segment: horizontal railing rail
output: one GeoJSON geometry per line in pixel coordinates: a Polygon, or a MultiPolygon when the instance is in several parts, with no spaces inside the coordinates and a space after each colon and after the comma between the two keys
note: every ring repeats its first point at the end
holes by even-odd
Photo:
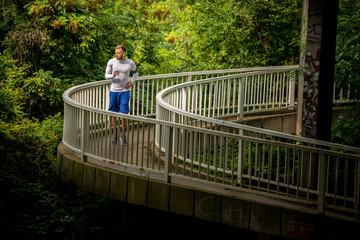
{"type": "Polygon", "coordinates": [[[82,155],[84,161],[89,158],[142,171],[146,170],[147,174],[154,172],[162,174],[166,182],[173,176],[195,181],[204,181],[229,188],[310,204],[317,204],[319,212],[324,212],[324,208],[333,208],[338,210],[359,213],[359,198],[360,180],[359,149],[300,137],[219,120],[217,116],[233,114],[241,117],[241,112],[259,110],[274,107],[286,107],[296,105],[296,97],[292,97],[296,83],[291,71],[296,72],[297,67],[277,67],[225,70],[145,76],[138,79],[132,89],[132,113],[127,115],[107,111],[110,80],[93,82],[68,89],[64,94],[64,123],[63,144],[82,155]],[[127,137],[127,145],[112,142],[116,136],[127,137]],[[273,91],[271,97],[256,89],[266,86],[273,91]],[[128,123],[126,129],[121,126],[121,119],[127,119],[128,123]],[[159,90],[158,105],[154,99],[159,90]],[[239,92],[235,89],[242,85],[244,89],[239,92]],[[279,101],[267,102],[276,98],[276,92],[279,101]],[[212,103],[206,102],[211,94],[212,103]],[[152,119],[156,113],[160,119],[152,119]],[[245,91],[249,95],[247,103],[245,91]],[[238,102],[240,92],[242,101],[238,102]],[[185,106],[182,99],[187,99],[185,106]],[[225,96],[225,100],[218,99],[225,96]]]}

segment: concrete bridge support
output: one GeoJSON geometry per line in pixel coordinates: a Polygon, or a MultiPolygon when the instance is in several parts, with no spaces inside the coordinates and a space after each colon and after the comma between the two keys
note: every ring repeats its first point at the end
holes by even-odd
{"type": "Polygon", "coordinates": [[[327,141],[331,141],[331,120],[333,92],[336,38],[337,20],[339,0],[303,0],[303,24],[301,34],[301,42],[300,67],[301,75],[299,79],[297,125],[297,134],[306,137],[327,141]]]}

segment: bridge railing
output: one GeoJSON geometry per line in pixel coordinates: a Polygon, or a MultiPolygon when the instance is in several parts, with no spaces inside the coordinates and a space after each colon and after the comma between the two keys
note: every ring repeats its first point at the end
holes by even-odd
{"type": "MultiPolygon", "coordinates": [[[[190,171],[190,175],[200,179],[205,178],[209,181],[225,183],[235,188],[254,190],[260,193],[284,197],[298,201],[319,202],[319,212],[323,206],[335,208],[359,210],[359,197],[360,175],[359,160],[360,149],[296,136],[214,119],[224,114],[241,114],[249,108],[242,99],[246,99],[246,89],[251,87],[252,93],[262,97],[250,97],[255,100],[256,106],[251,110],[261,110],[270,107],[291,106],[287,99],[291,99],[286,90],[290,88],[293,78],[284,76],[292,76],[293,69],[277,69],[276,71],[250,72],[184,83],[162,90],[157,96],[157,119],[198,128],[235,135],[235,136],[197,134],[192,132],[182,131],[175,132],[173,141],[175,156],[175,165],[180,164],[184,168],[182,172],[190,171]],[[282,77],[280,81],[273,81],[282,86],[275,85],[257,92],[253,86],[266,86],[264,79],[269,72],[282,77]],[[248,79],[252,79],[252,84],[248,85],[248,79]],[[267,99],[269,101],[261,101],[257,99],[267,99]]],[[[164,131],[158,126],[156,138],[158,147],[165,149],[168,139],[159,138],[164,131]]]]}
{"type": "MultiPolygon", "coordinates": [[[[140,76],[133,85],[131,90],[130,107],[130,115],[152,117],[156,116],[156,94],[167,87],[183,83],[227,75],[248,72],[281,68],[281,69],[288,68],[299,68],[296,66],[272,66],[270,67],[260,67],[236,69],[214,70],[208,71],[188,72],[165,74],[145,76],[140,76]]],[[[94,82],[76,87],[76,91],[71,92],[70,98],[82,104],[100,109],[107,110],[109,103],[109,96],[111,80],[106,80],[102,81],[94,82]]]]}
{"type": "MultiPolygon", "coordinates": [[[[257,111],[273,108],[294,107],[294,102],[296,75],[297,68],[289,68],[278,70],[267,70],[250,72],[205,79],[196,81],[191,84],[186,83],[175,85],[169,88],[163,96],[165,102],[177,108],[196,115],[214,118],[224,116],[236,116],[242,120],[244,112],[257,111]]],[[[158,119],[162,117],[158,115],[158,119]]]]}
{"type": "MultiPolygon", "coordinates": [[[[241,73],[259,71],[264,71],[268,70],[276,72],[276,69],[292,69],[297,70],[299,66],[273,66],[271,67],[260,67],[236,69],[216,70],[208,71],[190,72],[174,73],[139,77],[132,87],[132,96],[130,101],[131,111],[131,115],[152,116],[156,116],[156,94],[165,88],[187,82],[203,80],[204,79],[236,74],[241,73]]],[[[249,79],[247,84],[248,88],[245,93],[247,97],[245,101],[249,109],[257,107],[257,102],[262,101],[258,98],[263,96],[261,92],[254,94],[255,90],[260,91],[259,87],[256,83],[256,79],[249,79]]],[[[262,75],[263,80],[267,87],[275,86],[279,87],[278,91],[279,91],[278,95],[279,99],[274,99],[274,101],[280,101],[281,88],[284,83],[284,78],[287,76],[281,75],[270,75],[268,76],[262,75]]],[[[289,102],[294,103],[295,91],[295,81],[292,85],[287,87],[291,87],[291,94],[287,100],[289,102]]],[[[222,89],[221,94],[225,94],[225,89],[222,89]]],[[[275,102],[269,104],[275,104],[275,102]]]]}
{"type": "MultiPolygon", "coordinates": [[[[156,117],[156,94],[165,88],[187,82],[203,80],[204,79],[257,71],[268,71],[268,74],[252,75],[245,80],[245,87],[243,89],[245,112],[259,109],[260,104],[264,109],[281,105],[284,106],[291,106],[296,104],[297,87],[297,76],[298,66],[272,66],[270,67],[261,67],[234,69],[219,70],[192,72],[188,72],[167,74],[144,76],[139,77],[132,87],[130,102],[130,114],[137,116],[156,117]],[[277,86],[278,90],[266,95],[266,92],[277,86]],[[289,72],[285,72],[288,68],[289,72]]],[[[77,91],[70,97],[80,103],[100,109],[107,110],[109,103],[109,95],[111,80],[104,80],[77,87],[77,91]]],[[[350,87],[345,90],[342,88],[338,88],[334,85],[333,103],[342,103],[350,101],[349,97],[350,87]]],[[[233,110],[239,106],[232,105],[233,110]]],[[[224,92],[218,92],[220,93],[224,95],[224,92]]]]}
{"type": "MultiPolygon", "coordinates": [[[[236,109],[244,111],[289,106],[295,101],[291,94],[281,95],[285,101],[265,103],[259,101],[246,105],[245,90],[241,91],[244,97],[243,101],[230,103],[229,99],[238,99],[238,92],[228,86],[240,87],[239,83],[257,83],[253,85],[247,85],[251,92],[267,82],[270,87],[269,76],[258,70],[273,72],[275,76],[284,76],[277,81],[290,90],[292,75],[288,72],[284,75],[284,67],[274,68],[258,68],[241,70],[225,70],[191,73],[169,74],[143,77],[136,81],[132,93],[132,114],[126,115],[107,111],[110,81],[93,82],[71,88],[64,93],[64,126],[63,143],[76,152],[80,153],[84,160],[94,159],[99,162],[107,162],[141,171],[146,170],[146,175],[154,172],[162,174],[166,180],[171,176],[181,177],[198,181],[205,181],[244,191],[249,191],[281,198],[313,204],[317,204],[321,213],[326,206],[346,211],[359,212],[359,162],[358,149],[308,139],[305,141],[299,137],[237,124],[215,119],[216,115],[227,114],[242,115],[236,109]],[[188,89],[194,89],[194,93],[190,99],[201,99],[202,103],[209,98],[203,95],[212,86],[212,97],[217,83],[213,81],[218,81],[217,89],[221,86],[222,96],[226,96],[226,101],[213,98],[219,108],[214,115],[201,105],[190,102],[191,107],[180,104],[176,105],[176,100],[170,95],[185,98],[188,89]],[[163,89],[177,83],[184,90],[177,90],[177,95],[173,93],[179,86],[162,91],[159,95],[161,99],[157,107],[154,98],[157,92],[163,89]],[[120,136],[125,135],[128,142],[127,146],[111,143],[115,135],[120,136]],[[128,125],[126,131],[121,125],[121,119],[128,119],[128,125]],[[156,113],[164,120],[142,117],[138,115],[153,117],[156,113]],[[235,74],[243,74],[234,85],[235,74]],[[202,95],[199,88],[192,87],[202,83],[202,95]],[[238,103],[245,105],[239,108],[238,103]]],[[[260,98],[254,97],[248,99],[273,99],[262,94],[260,98]]],[[[213,104],[205,103],[213,108],[213,104]]],[[[293,71],[291,66],[288,71],[293,71]]]]}

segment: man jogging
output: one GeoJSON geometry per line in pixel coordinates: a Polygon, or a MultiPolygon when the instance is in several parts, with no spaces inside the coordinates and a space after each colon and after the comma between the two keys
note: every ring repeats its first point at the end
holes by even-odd
{"type": "MultiPolygon", "coordinates": [[[[113,58],[108,61],[105,73],[105,79],[112,79],[112,82],[110,90],[110,98],[109,111],[119,112],[121,113],[128,114],[130,111],[129,107],[130,93],[130,88],[137,78],[138,76],[138,70],[134,62],[126,57],[126,47],[123,45],[117,45],[115,51],[115,58],[113,58]],[[129,79],[130,70],[134,73],[130,81],[129,79]]],[[[127,123],[126,119],[122,119],[122,126],[126,131],[127,123]]],[[[120,139],[125,145],[126,143],[125,133],[120,139]]],[[[117,131],[115,137],[112,142],[117,144],[117,131]]],[[[114,118],[112,118],[112,125],[114,125],[114,118]]]]}

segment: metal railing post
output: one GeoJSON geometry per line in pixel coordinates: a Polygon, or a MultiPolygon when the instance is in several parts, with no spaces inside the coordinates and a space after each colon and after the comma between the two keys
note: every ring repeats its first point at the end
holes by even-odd
{"type": "Polygon", "coordinates": [[[355,200],[355,211],[359,212],[360,210],[360,161],[356,161],[355,166],[356,166],[355,169],[356,173],[355,174],[356,183],[355,181],[355,191],[354,198],[355,196],[354,202],[355,200]]]}
{"type": "Polygon", "coordinates": [[[170,178],[169,174],[171,171],[172,164],[173,160],[173,148],[173,128],[171,127],[165,127],[165,151],[164,170],[164,181],[168,183],[172,182],[171,181],[171,176],[170,178]]]}
{"type": "Polygon", "coordinates": [[[239,119],[237,120],[241,120],[243,119],[244,111],[244,107],[245,91],[245,84],[244,77],[241,77],[239,81],[239,92],[238,107],[239,119]]]}
{"type": "Polygon", "coordinates": [[[291,78],[290,76],[289,91],[289,106],[294,106],[295,92],[295,72],[291,71],[293,72],[290,72],[291,78]]]}
{"type": "Polygon", "coordinates": [[[186,82],[191,82],[192,80],[192,75],[189,75],[186,80],[186,82]]]}
{"type": "Polygon", "coordinates": [[[89,131],[89,112],[84,110],[81,110],[81,137],[80,142],[81,156],[81,160],[84,162],[88,161],[87,160],[87,156],[86,158],[85,153],[88,149],[89,131]]]}
{"type": "Polygon", "coordinates": [[[324,214],[325,197],[326,181],[326,164],[325,155],[323,154],[319,154],[319,161],[318,180],[318,210],[317,208],[318,214],[324,214]]]}
{"type": "MultiPolygon", "coordinates": [[[[240,185],[241,188],[242,184],[242,176],[244,165],[244,145],[243,140],[239,140],[239,144],[238,149],[239,149],[238,154],[238,173],[237,171],[238,178],[238,182],[240,185]]],[[[239,130],[239,135],[242,136],[243,136],[243,129],[239,130]]]]}

